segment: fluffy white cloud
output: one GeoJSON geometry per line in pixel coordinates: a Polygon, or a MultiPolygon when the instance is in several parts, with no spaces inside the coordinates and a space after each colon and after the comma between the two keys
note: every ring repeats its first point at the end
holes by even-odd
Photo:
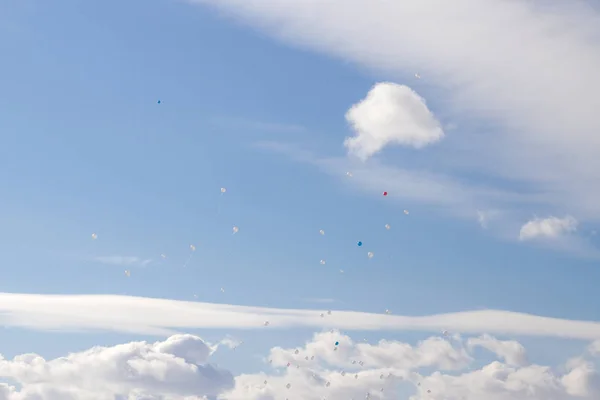
{"type": "Polygon", "coordinates": [[[519,238],[522,240],[528,240],[538,238],[556,238],[564,234],[576,231],[578,223],[576,219],[570,216],[563,217],[565,218],[549,217],[544,219],[538,218],[529,221],[522,226],[520,231],[519,238]]]}
{"type": "Polygon", "coordinates": [[[488,335],[484,335],[478,338],[470,338],[467,343],[469,347],[482,347],[494,353],[508,364],[519,366],[527,364],[526,352],[524,347],[516,341],[501,341],[488,335]]]}
{"type": "Polygon", "coordinates": [[[286,329],[297,327],[335,328],[348,330],[395,331],[407,330],[431,332],[439,332],[446,329],[461,333],[492,333],[596,339],[600,338],[600,323],[543,317],[513,312],[490,310],[473,311],[414,317],[347,311],[334,311],[322,319],[320,310],[302,310],[269,308],[181,301],[162,299],[107,295],[36,295],[0,293],[0,325],[14,326],[46,330],[106,330],[161,335],[176,334],[178,329],[197,328],[221,328],[286,329]],[[263,326],[267,320],[270,326],[263,326]]]}
{"type": "Polygon", "coordinates": [[[109,347],[98,347],[52,360],[46,360],[36,354],[24,354],[9,360],[0,357],[0,376],[16,383],[17,387],[0,383],[0,400],[192,400],[209,399],[232,400],[278,400],[283,398],[310,400],[342,400],[364,398],[368,392],[371,399],[388,400],[403,398],[413,400],[591,400],[600,397],[599,377],[595,361],[586,355],[570,360],[562,368],[562,375],[550,367],[527,363],[523,358],[520,366],[494,361],[476,370],[469,368],[474,360],[469,350],[477,344],[495,348],[501,359],[525,351],[518,342],[498,340],[488,335],[464,340],[456,336],[451,338],[431,337],[413,346],[403,342],[382,340],[374,344],[358,342],[337,331],[316,333],[304,346],[285,349],[276,346],[264,360],[269,371],[235,376],[207,363],[216,348],[193,335],[175,335],[160,343],[135,342],[109,347]]]}
{"type": "Polygon", "coordinates": [[[143,342],[135,342],[109,347],[95,347],[88,350],[52,360],[46,360],[37,354],[24,354],[15,357],[11,360],[0,358],[0,377],[9,378],[20,385],[20,391],[6,384],[0,387],[0,400],[76,400],[153,399],[199,399],[203,396],[215,396],[222,391],[233,387],[234,379],[231,373],[206,363],[215,349],[196,336],[188,335],[175,335],[162,342],[151,343],[143,342]]]}
{"type": "Polygon", "coordinates": [[[431,111],[427,107],[425,100],[407,86],[386,82],[375,84],[363,100],[351,107],[346,114],[346,119],[357,135],[346,139],[344,143],[350,154],[357,155],[361,160],[366,160],[383,149],[387,145],[396,144],[420,148],[443,139],[444,134],[443,130],[431,111]]]}

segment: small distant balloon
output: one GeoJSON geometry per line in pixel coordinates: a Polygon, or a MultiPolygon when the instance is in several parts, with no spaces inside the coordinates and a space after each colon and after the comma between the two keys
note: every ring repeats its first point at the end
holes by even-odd
{"type": "Polygon", "coordinates": [[[352,177],[354,175],[350,172],[346,172],[346,174],[348,177],[352,177]]]}
{"type": "Polygon", "coordinates": [[[162,257],[160,258],[166,259],[166,255],[164,253],[160,255],[162,257]]]}
{"type": "Polygon", "coordinates": [[[386,308],[385,313],[389,315],[390,313],[391,315],[391,312],[388,308],[387,310],[386,308]]]}
{"type": "Polygon", "coordinates": [[[220,289],[223,294],[225,292],[224,288],[222,288],[220,289]]]}
{"type": "Polygon", "coordinates": [[[324,260],[320,260],[320,264],[323,265],[327,264],[326,263],[326,261],[324,260]]]}
{"type": "Polygon", "coordinates": [[[298,355],[296,354],[299,354],[299,350],[297,348],[294,353],[294,354],[298,355]]]}
{"type": "Polygon", "coordinates": [[[96,233],[92,233],[91,237],[92,237],[93,240],[97,239],[97,237],[98,237],[96,233]]]}
{"type": "Polygon", "coordinates": [[[362,246],[363,242],[362,244],[362,241],[358,241],[357,243],[357,247],[358,245],[359,247],[362,246]]]}
{"type": "Polygon", "coordinates": [[[240,229],[236,226],[235,226],[232,228],[233,234],[236,234],[239,230],[240,229]]]}
{"type": "Polygon", "coordinates": [[[264,326],[269,326],[269,321],[265,321],[264,324],[264,326]]]}
{"type": "Polygon", "coordinates": [[[324,233],[326,232],[322,229],[318,231],[320,232],[319,233],[322,235],[326,234],[324,233]]]}
{"type": "Polygon", "coordinates": [[[386,230],[390,230],[391,228],[390,224],[386,224],[385,227],[386,230]]]}
{"type": "Polygon", "coordinates": [[[267,380],[266,381],[265,379],[264,384],[267,385],[267,380]]]}
{"type": "Polygon", "coordinates": [[[373,252],[368,252],[367,256],[369,257],[367,258],[373,258],[374,255],[373,252]]]}
{"type": "Polygon", "coordinates": [[[159,100],[158,99],[157,104],[161,104],[161,100],[159,100]]]}
{"type": "Polygon", "coordinates": [[[226,188],[222,187],[221,186],[220,192],[222,193],[224,193],[228,190],[226,188]]]}
{"type": "Polygon", "coordinates": [[[286,386],[287,389],[290,389],[291,385],[289,382],[286,386]]]}
{"type": "Polygon", "coordinates": [[[407,210],[405,210],[403,211],[405,215],[408,215],[409,213],[409,211],[407,210]]]}
{"type": "Polygon", "coordinates": [[[330,311],[332,310],[328,310],[327,313],[329,315],[331,315],[332,312],[330,311]]]}
{"type": "Polygon", "coordinates": [[[126,276],[129,277],[130,277],[131,274],[129,270],[126,270],[124,271],[126,276]]]}
{"type": "Polygon", "coordinates": [[[388,194],[387,190],[386,192],[385,190],[382,194],[384,195],[382,196],[387,196],[388,194]]]}
{"type": "Polygon", "coordinates": [[[196,248],[192,243],[190,246],[191,251],[195,251],[196,249],[196,248]]]}
{"type": "Polygon", "coordinates": [[[416,79],[420,79],[422,77],[417,73],[415,73],[415,77],[416,79]]]}
{"type": "Polygon", "coordinates": [[[344,270],[342,269],[339,270],[340,273],[344,273],[344,270]]]}
{"type": "Polygon", "coordinates": [[[338,346],[339,344],[339,343],[337,340],[335,343],[335,346],[338,346]]]}

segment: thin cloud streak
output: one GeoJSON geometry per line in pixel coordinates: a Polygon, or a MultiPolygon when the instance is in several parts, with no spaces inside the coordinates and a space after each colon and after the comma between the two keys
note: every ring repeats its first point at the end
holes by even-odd
{"type": "Polygon", "coordinates": [[[83,331],[111,331],[166,336],[182,331],[196,328],[259,329],[287,329],[299,327],[323,328],[348,330],[440,332],[446,330],[456,333],[480,333],[556,337],[587,340],[600,339],[600,322],[559,319],[505,311],[491,310],[472,311],[415,317],[376,314],[353,311],[335,311],[322,317],[319,310],[282,309],[180,301],[173,300],[110,295],[53,295],[0,293],[0,325],[42,330],[83,331]],[[268,328],[264,324],[265,320],[270,322],[268,328]]]}
{"type": "Polygon", "coordinates": [[[152,259],[144,259],[134,256],[123,256],[117,255],[115,256],[102,256],[94,258],[94,261],[104,264],[116,265],[121,266],[146,266],[152,262],[152,259]]]}

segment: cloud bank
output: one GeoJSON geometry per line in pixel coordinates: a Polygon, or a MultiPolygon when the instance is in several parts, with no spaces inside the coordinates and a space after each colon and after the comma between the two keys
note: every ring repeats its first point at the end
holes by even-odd
{"type": "Polygon", "coordinates": [[[600,397],[600,377],[595,356],[589,351],[555,368],[527,362],[524,348],[517,342],[505,342],[488,335],[464,339],[457,335],[450,337],[430,337],[413,345],[397,341],[382,340],[373,344],[355,341],[349,336],[334,330],[315,334],[305,345],[294,348],[273,347],[265,358],[266,371],[235,376],[225,369],[216,367],[209,362],[216,348],[194,335],[175,335],[156,343],[132,342],[109,347],[100,346],[47,361],[37,354],[22,354],[10,359],[0,358],[0,377],[7,378],[19,386],[0,382],[0,400],[198,400],[202,399],[229,400],[272,400],[285,398],[311,400],[346,400],[351,398],[429,400],[462,400],[466,399],[507,400],[591,400],[600,397]],[[473,344],[495,348],[501,358],[516,359],[519,364],[496,360],[477,369],[472,368],[476,360],[471,350],[473,344]]]}
{"type": "Polygon", "coordinates": [[[411,317],[350,311],[332,311],[331,315],[319,310],[298,310],[255,307],[109,295],[41,295],[0,293],[0,324],[41,330],[94,330],[127,332],[166,336],[193,328],[268,329],[283,329],[297,327],[334,328],[347,330],[396,331],[406,330],[432,332],[447,330],[463,333],[490,333],[558,337],[592,340],[600,338],[600,322],[580,321],[544,317],[512,312],[492,310],[472,311],[417,317],[411,317]]]}

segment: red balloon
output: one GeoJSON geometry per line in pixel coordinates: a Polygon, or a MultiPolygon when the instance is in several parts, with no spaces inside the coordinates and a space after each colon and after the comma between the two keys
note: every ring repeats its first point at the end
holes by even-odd
{"type": "Polygon", "coordinates": [[[383,193],[383,196],[387,196],[388,194],[387,190],[386,192],[385,190],[383,193]]]}

